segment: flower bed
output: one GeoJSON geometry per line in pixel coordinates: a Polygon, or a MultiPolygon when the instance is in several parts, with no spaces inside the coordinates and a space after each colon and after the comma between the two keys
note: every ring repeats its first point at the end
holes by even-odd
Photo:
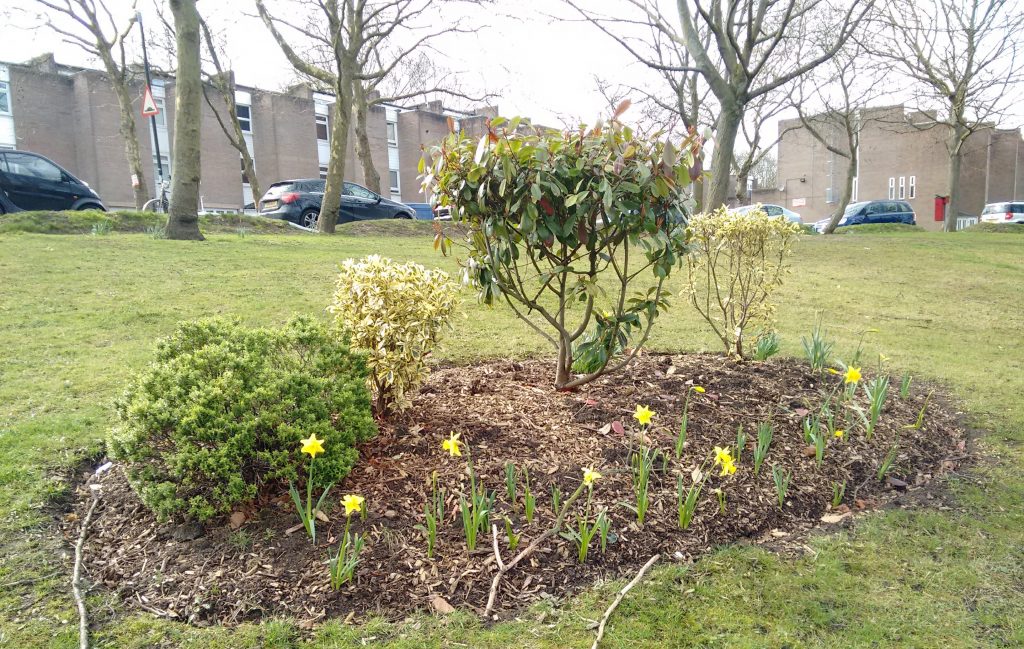
{"type": "MultiPolygon", "coordinates": [[[[631,573],[655,552],[686,561],[736,539],[764,540],[805,531],[827,516],[833,521],[848,512],[880,506],[897,490],[914,489],[963,459],[966,440],[953,409],[933,395],[919,427],[913,427],[930,393],[915,383],[904,400],[893,385],[869,442],[858,422],[839,437],[830,434],[819,466],[814,446],[806,442],[802,422],[837,388],[844,391],[842,375],[812,373],[805,364],[792,361],[738,364],[715,355],[646,355],[622,374],[603,378],[575,393],[551,390],[548,363],[500,361],[436,370],[401,419],[381,425],[380,436],[360,447],[362,459],[328,499],[334,509],[317,526],[318,547],[311,546],[286,492],[204,527],[159,525],[130,489],[119,467],[95,477],[103,493],[90,533],[85,562],[89,579],[119,593],[128,605],[198,624],[231,624],[283,613],[308,621],[349,614],[399,617],[413,610],[452,607],[483,612],[497,567],[489,534],[468,552],[459,511],[459,494],[470,493],[466,458],[441,447],[454,431],[470,451],[476,476],[497,498],[491,520],[498,526],[500,551],[506,560],[512,557],[503,519],[507,516],[521,549],[552,526],[552,487],[565,498],[581,486],[585,468],[594,470],[590,512],[604,512],[611,525],[604,552],[595,538],[582,565],[574,541],[559,536],[548,540],[503,578],[496,609],[500,615],[546,595],[560,597],[601,578],[631,573]],[[331,588],[328,562],[348,522],[366,541],[354,579],[337,590],[331,588]],[[649,473],[649,506],[643,525],[638,525],[632,463],[638,443],[659,451],[649,473]],[[439,526],[433,558],[428,558],[423,523],[435,470],[438,487],[446,490],[445,515],[439,526]],[[679,480],[688,489],[699,466],[707,477],[688,528],[680,529],[678,507],[679,480]],[[752,470],[758,422],[773,423],[773,438],[758,476],[752,470]],[[342,493],[365,497],[366,517],[348,519],[339,503],[342,493]],[[527,467],[536,504],[532,525],[525,522],[522,468],[527,467]],[[686,443],[678,461],[674,453],[687,393],[689,397],[686,443]],[[513,463],[519,476],[514,506],[506,494],[506,464],[513,463]],[[638,403],[656,413],[645,428],[632,418],[638,403]],[[775,478],[779,474],[791,476],[781,509],[775,478]],[[747,447],[736,453],[737,429],[743,424],[747,447]],[[715,448],[730,450],[728,460],[714,467],[715,448]],[[877,474],[888,455],[893,464],[881,481],[877,474]],[[831,507],[837,486],[845,484],[840,505],[831,507]]],[[[566,522],[571,529],[583,511],[584,496],[566,522]]],[[[856,400],[865,409],[868,399],[859,391],[856,400]]]]}

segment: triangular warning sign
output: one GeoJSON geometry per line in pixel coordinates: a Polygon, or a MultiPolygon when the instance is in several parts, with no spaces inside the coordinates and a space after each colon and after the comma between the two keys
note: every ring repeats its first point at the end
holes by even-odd
{"type": "Polygon", "coordinates": [[[142,104],[142,117],[150,117],[158,115],[159,111],[157,107],[149,86],[146,86],[145,89],[142,104]]]}

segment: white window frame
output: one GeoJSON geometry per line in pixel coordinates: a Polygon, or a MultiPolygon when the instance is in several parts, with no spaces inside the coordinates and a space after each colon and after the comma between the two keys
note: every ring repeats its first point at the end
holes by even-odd
{"type": "Polygon", "coordinates": [[[890,177],[888,183],[888,193],[887,198],[890,200],[895,200],[895,177],[890,177]]]}
{"type": "Polygon", "coordinates": [[[899,186],[898,199],[903,201],[906,197],[906,177],[902,175],[899,179],[899,186]]]}
{"type": "Polygon", "coordinates": [[[252,109],[251,105],[243,104],[236,104],[236,117],[238,118],[241,129],[243,133],[253,134],[252,123],[252,109]],[[242,118],[238,113],[238,109],[245,107],[248,111],[248,118],[242,118]],[[247,123],[248,128],[244,127],[247,123]]]}
{"type": "Polygon", "coordinates": [[[158,128],[162,128],[166,129],[167,125],[166,116],[166,103],[164,97],[154,97],[154,102],[157,108],[157,115],[154,116],[158,128]]]}
{"type": "Polygon", "coordinates": [[[853,202],[858,202],[859,179],[857,176],[853,180],[851,200],[853,202]]]}
{"type": "Polygon", "coordinates": [[[908,199],[916,199],[916,176],[912,175],[909,176],[909,180],[908,199]]]}
{"type": "Polygon", "coordinates": [[[6,95],[7,101],[6,100],[7,106],[6,110],[0,109],[0,115],[13,116],[12,98],[10,89],[10,85],[8,81],[0,81],[0,94],[6,95]]]}
{"type": "Polygon", "coordinates": [[[325,114],[315,114],[315,125],[318,126],[322,124],[324,128],[328,138],[320,138],[317,132],[317,141],[329,141],[330,137],[330,132],[328,120],[328,116],[325,114]]]}
{"type": "Polygon", "coordinates": [[[390,121],[386,123],[386,128],[387,140],[388,144],[396,147],[398,143],[397,122],[392,122],[390,121]]]}
{"type": "Polygon", "coordinates": [[[326,180],[328,173],[328,165],[319,165],[319,179],[326,180]]]}
{"type": "Polygon", "coordinates": [[[390,190],[392,194],[400,194],[400,174],[398,170],[389,169],[389,178],[390,190]],[[391,178],[391,174],[394,174],[395,183],[390,183],[391,178]]]}

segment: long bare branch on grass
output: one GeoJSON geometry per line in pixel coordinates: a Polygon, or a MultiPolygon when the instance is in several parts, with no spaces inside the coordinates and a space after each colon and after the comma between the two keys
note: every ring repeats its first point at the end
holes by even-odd
{"type": "Polygon", "coordinates": [[[600,643],[603,638],[607,623],[612,614],[622,601],[625,595],[641,581],[645,574],[652,565],[659,560],[660,554],[655,554],[650,558],[638,572],[631,581],[618,592],[614,600],[605,612],[600,621],[598,628],[597,634],[591,649],[597,649],[600,643]]]}
{"type": "Polygon", "coordinates": [[[87,536],[89,526],[100,498],[99,489],[90,485],[92,496],[92,501],[81,526],[79,537],[75,546],[75,558],[72,577],[72,591],[79,615],[79,641],[80,649],[88,649],[89,644],[88,627],[88,617],[81,585],[81,576],[84,553],[84,546],[87,536]]]}

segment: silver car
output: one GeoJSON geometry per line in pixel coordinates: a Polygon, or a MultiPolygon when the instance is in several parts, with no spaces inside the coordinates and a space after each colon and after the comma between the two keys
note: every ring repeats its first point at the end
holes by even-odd
{"type": "Polygon", "coordinates": [[[749,205],[736,208],[733,211],[741,214],[749,212],[759,207],[769,216],[780,216],[785,217],[788,221],[799,224],[803,223],[801,215],[786,208],[778,205],[769,204],[749,205]]]}
{"type": "Polygon", "coordinates": [[[1020,201],[1014,202],[1004,202],[987,204],[984,208],[980,216],[980,221],[988,223],[1007,223],[1024,224],[1024,202],[1020,201]]]}

